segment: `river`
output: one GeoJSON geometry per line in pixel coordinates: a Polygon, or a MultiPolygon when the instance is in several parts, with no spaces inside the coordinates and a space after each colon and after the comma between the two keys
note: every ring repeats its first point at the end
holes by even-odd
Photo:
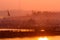
{"type": "Polygon", "coordinates": [[[60,36],[46,36],[44,37],[32,37],[28,38],[30,37],[20,38],[1,38],[0,40],[60,40],[60,36]]]}

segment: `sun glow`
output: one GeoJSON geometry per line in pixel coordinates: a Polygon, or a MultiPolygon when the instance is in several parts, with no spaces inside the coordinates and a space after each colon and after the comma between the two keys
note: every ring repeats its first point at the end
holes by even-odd
{"type": "Polygon", "coordinates": [[[37,40],[48,40],[48,38],[46,37],[41,37],[37,40]]]}
{"type": "Polygon", "coordinates": [[[46,30],[42,29],[43,30],[39,30],[43,32],[46,30]]]}

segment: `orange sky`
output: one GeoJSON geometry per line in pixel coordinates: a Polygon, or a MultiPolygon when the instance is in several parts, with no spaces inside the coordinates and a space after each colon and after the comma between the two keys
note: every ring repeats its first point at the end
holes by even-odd
{"type": "Polygon", "coordinates": [[[0,0],[0,11],[1,9],[3,10],[10,9],[8,10],[12,9],[10,10],[15,9],[30,10],[35,10],[48,11],[60,11],[60,0],[0,0]]]}
{"type": "Polygon", "coordinates": [[[8,10],[6,9],[10,10],[17,9],[19,8],[19,3],[20,5],[19,0],[0,0],[0,10],[8,10]]]}
{"type": "Polygon", "coordinates": [[[22,6],[22,9],[31,10],[31,9],[36,10],[42,10],[40,11],[44,10],[45,12],[45,10],[52,11],[60,11],[60,0],[21,0],[22,2],[20,3],[24,5],[20,5],[22,6]]]}

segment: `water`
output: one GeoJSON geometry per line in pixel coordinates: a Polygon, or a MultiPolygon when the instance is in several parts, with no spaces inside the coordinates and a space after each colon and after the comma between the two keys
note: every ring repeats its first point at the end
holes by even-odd
{"type": "MultiPolygon", "coordinates": [[[[1,38],[0,40],[41,40],[38,38],[42,38],[40,37],[29,37],[31,38],[26,37],[24,38],[1,38]]],[[[60,36],[44,36],[48,38],[48,40],[60,40],[60,36]]]]}

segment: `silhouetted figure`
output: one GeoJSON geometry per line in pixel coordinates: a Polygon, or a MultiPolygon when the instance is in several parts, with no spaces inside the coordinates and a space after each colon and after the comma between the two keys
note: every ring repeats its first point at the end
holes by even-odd
{"type": "Polygon", "coordinates": [[[8,16],[10,16],[10,13],[7,9],[8,16]]]}

